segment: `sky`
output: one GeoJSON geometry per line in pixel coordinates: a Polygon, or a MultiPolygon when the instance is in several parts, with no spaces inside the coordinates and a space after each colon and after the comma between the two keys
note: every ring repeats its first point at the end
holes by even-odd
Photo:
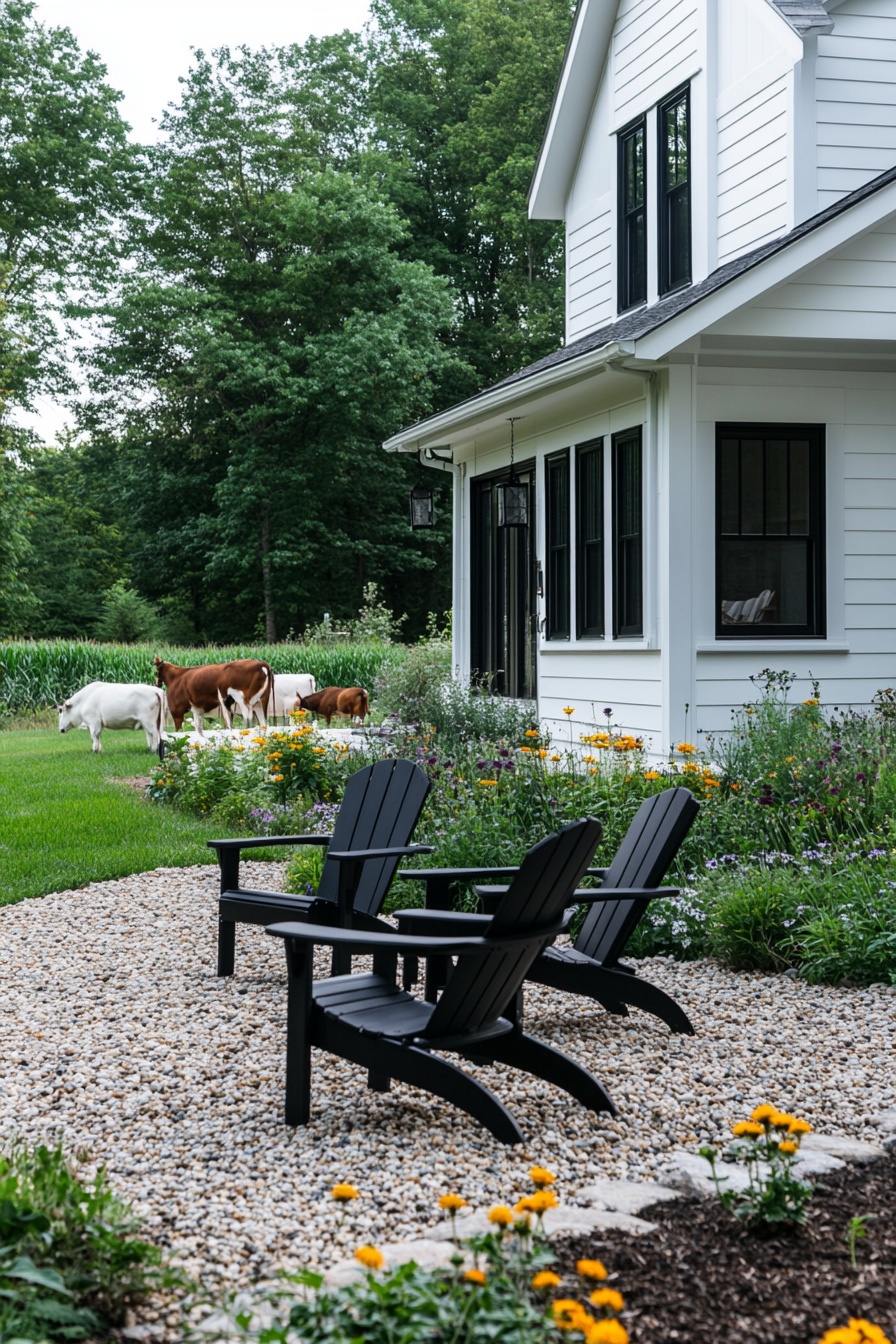
{"type": "MultiPolygon", "coordinates": [[[[107,65],[109,83],[125,95],[120,107],[124,119],[131,124],[133,138],[144,143],[156,137],[156,121],[167,104],[179,100],[179,78],[189,70],[192,46],[208,51],[219,46],[261,46],[303,42],[311,35],[321,36],[348,28],[358,32],[368,18],[368,0],[208,0],[154,0],[150,6],[130,0],[38,0],[34,17],[48,25],[70,27],[82,48],[95,51],[107,65]]],[[[66,423],[65,410],[42,398],[36,414],[19,418],[51,442],[66,423]]]]}

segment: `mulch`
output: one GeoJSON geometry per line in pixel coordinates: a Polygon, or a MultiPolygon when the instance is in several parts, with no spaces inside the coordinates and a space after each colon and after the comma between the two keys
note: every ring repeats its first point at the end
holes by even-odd
{"type": "Polygon", "coordinates": [[[614,1231],[556,1242],[561,1267],[573,1274],[578,1258],[600,1258],[611,1272],[608,1282],[622,1292],[627,1306],[621,1318],[635,1344],[817,1344],[825,1331],[855,1316],[869,1319],[896,1341],[896,1156],[867,1165],[851,1167],[817,1178],[806,1226],[767,1236],[746,1232],[716,1200],[683,1200],[653,1206],[638,1216],[658,1225],[654,1232],[635,1237],[614,1231]],[[845,1232],[852,1217],[870,1213],[865,1238],[857,1242],[857,1271],[851,1267],[845,1232]]]}

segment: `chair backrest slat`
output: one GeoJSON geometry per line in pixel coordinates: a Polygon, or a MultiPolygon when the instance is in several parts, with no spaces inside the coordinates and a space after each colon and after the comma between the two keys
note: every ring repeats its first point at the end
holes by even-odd
{"type": "Polygon", "coordinates": [[[595,818],[585,818],[547,837],[528,852],[483,935],[496,938],[532,931],[530,941],[496,949],[482,956],[460,956],[432,1015],[425,1034],[433,1039],[485,1028],[500,1016],[517,992],[536,957],[552,941],[554,935],[541,932],[558,920],[593,858],[601,833],[601,825],[595,818]]]}
{"type": "MultiPolygon", "coordinates": [[[[674,788],[660,792],[642,803],[631,823],[613,861],[604,878],[602,885],[619,888],[656,888],[662,883],[699,810],[697,801],[687,788],[674,788]]],[[[645,908],[643,903],[620,899],[594,904],[585,919],[574,944],[576,950],[608,967],[614,965],[645,908]]]]}
{"type": "MultiPolygon", "coordinates": [[[[413,762],[400,758],[381,761],[354,773],[348,778],[330,846],[335,852],[408,845],[430,789],[430,783],[423,771],[413,762]]],[[[401,858],[368,861],[364,866],[353,906],[363,913],[375,915],[379,912],[401,858]]],[[[317,894],[319,899],[337,902],[340,864],[325,859],[317,894]]]]}

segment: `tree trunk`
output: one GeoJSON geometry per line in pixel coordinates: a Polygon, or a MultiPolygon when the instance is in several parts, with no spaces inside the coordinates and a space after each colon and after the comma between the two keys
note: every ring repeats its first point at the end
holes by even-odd
{"type": "Polygon", "coordinates": [[[262,506],[260,540],[260,548],[265,626],[265,640],[269,643],[277,642],[276,622],[273,607],[273,594],[270,536],[270,501],[264,500],[262,506]]]}

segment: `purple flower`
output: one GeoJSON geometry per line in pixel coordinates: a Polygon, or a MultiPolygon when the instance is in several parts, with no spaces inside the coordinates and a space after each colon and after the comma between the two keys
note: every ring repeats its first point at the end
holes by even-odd
{"type": "Polygon", "coordinates": [[[488,764],[484,759],[479,759],[476,763],[476,770],[483,770],[487,768],[488,764]]]}
{"type": "Polygon", "coordinates": [[[829,790],[829,794],[834,796],[839,795],[840,791],[839,786],[832,786],[829,790]]]}
{"type": "Polygon", "coordinates": [[[502,758],[507,758],[511,754],[507,748],[498,748],[498,756],[502,758]]]}
{"type": "Polygon", "coordinates": [[[608,719],[611,718],[613,711],[611,707],[606,707],[603,709],[603,713],[608,719]]]}
{"type": "Polygon", "coordinates": [[[513,760],[509,760],[504,763],[504,769],[510,771],[514,771],[515,767],[513,760]]]}
{"type": "Polygon", "coordinates": [[[857,772],[855,776],[855,781],[860,783],[864,783],[866,778],[865,774],[861,772],[857,772]]]}
{"type": "Polygon", "coordinates": [[[842,745],[838,743],[833,743],[830,750],[834,753],[840,753],[843,749],[842,745]]]}
{"type": "Polygon", "coordinates": [[[719,861],[716,859],[711,859],[705,862],[706,869],[710,870],[714,870],[718,868],[719,861]]]}

